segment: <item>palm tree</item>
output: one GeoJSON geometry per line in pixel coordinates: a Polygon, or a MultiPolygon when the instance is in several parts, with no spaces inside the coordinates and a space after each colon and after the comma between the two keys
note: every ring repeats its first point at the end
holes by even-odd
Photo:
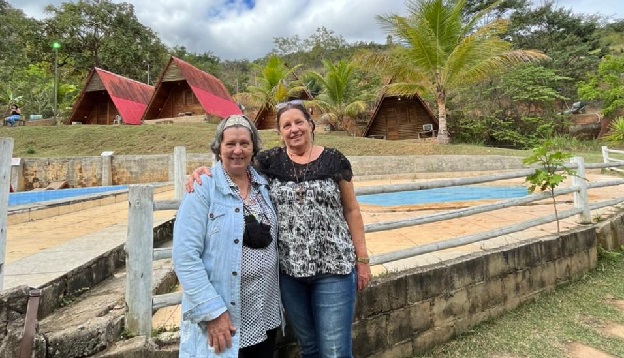
{"type": "Polygon", "coordinates": [[[434,96],[437,105],[439,125],[438,143],[445,144],[449,142],[446,117],[447,113],[446,104],[447,94],[462,87],[476,83],[495,73],[499,73],[523,63],[534,62],[549,58],[541,52],[532,50],[511,50],[511,44],[501,38],[508,26],[508,21],[498,18],[481,26],[476,25],[484,23],[483,18],[490,10],[497,6],[498,2],[477,14],[466,23],[462,23],[462,12],[467,0],[406,0],[408,16],[404,17],[394,14],[376,16],[384,29],[396,39],[395,45],[386,53],[365,53],[360,58],[365,65],[372,66],[392,79],[392,83],[386,87],[387,93],[409,97],[424,91],[434,96]]]}
{"type": "Polygon", "coordinates": [[[265,66],[254,64],[252,69],[259,74],[255,79],[256,84],[252,86],[248,86],[247,89],[251,101],[259,105],[261,110],[267,108],[272,110],[276,104],[287,101],[292,97],[296,97],[305,89],[298,80],[296,80],[295,72],[301,65],[290,68],[277,56],[270,56],[265,66]]]}
{"type": "Polygon", "coordinates": [[[346,126],[345,120],[348,118],[354,118],[368,109],[368,103],[366,94],[358,90],[355,69],[355,65],[349,62],[342,60],[335,64],[329,61],[323,61],[325,71],[324,75],[312,71],[307,74],[314,79],[322,87],[321,92],[311,104],[318,106],[329,118],[334,127],[345,128],[346,126]]]}

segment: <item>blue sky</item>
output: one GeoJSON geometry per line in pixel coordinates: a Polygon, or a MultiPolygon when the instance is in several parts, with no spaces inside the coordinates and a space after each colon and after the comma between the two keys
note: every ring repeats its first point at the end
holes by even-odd
{"type": "MultiPolygon", "coordinates": [[[[323,26],[344,37],[348,42],[365,41],[385,42],[386,35],[375,20],[375,15],[390,13],[405,13],[404,0],[363,0],[358,2],[350,0],[174,0],[125,0],[135,6],[135,12],[140,22],[156,31],[168,46],[181,45],[194,52],[210,52],[223,59],[255,59],[263,56],[273,48],[273,38],[297,35],[302,39],[310,36],[319,27],[323,26]]],[[[599,14],[616,18],[624,18],[624,0],[555,0],[555,6],[569,8],[578,13],[599,14]]],[[[63,0],[8,0],[13,7],[22,9],[28,16],[39,18],[45,17],[43,10],[47,4],[60,5],[63,0]]],[[[535,5],[541,3],[545,0],[532,0],[535,5]]]]}

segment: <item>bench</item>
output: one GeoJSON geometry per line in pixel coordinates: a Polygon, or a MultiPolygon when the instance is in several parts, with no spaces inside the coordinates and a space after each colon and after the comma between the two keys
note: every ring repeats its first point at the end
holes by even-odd
{"type": "MultiPolygon", "coordinates": [[[[15,122],[15,125],[20,126],[25,126],[26,121],[22,115],[20,118],[20,119],[15,122]]],[[[5,119],[3,119],[3,126],[8,126],[9,124],[7,120],[5,119]]]]}
{"type": "Polygon", "coordinates": [[[432,130],[418,132],[418,139],[429,138],[435,138],[436,136],[437,131],[432,129],[432,130]]]}

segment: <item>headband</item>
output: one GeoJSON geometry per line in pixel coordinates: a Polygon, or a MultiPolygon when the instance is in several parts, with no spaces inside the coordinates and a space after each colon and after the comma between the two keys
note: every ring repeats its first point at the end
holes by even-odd
{"type": "Polygon", "coordinates": [[[242,126],[248,129],[253,133],[249,119],[248,119],[244,116],[238,115],[234,115],[225,119],[226,123],[224,125],[223,130],[230,127],[235,126],[242,126]]]}

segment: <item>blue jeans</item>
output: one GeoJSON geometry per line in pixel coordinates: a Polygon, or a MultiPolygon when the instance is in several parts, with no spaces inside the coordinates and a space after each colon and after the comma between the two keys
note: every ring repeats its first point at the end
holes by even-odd
{"type": "Polygon", "coordinates": [[[305,278],[295,278],[284,273],[280,273],[280,284],[282,299],[287,319],[292,328],[301,350],[301,358],[334,357],[352,358],[352,346],[351,333],[354,314],[356,294],[356,274],[354,269],[349,275],[321,275],[305,278]]]}
{"type": "Polygon", "coordinates": [[[19,120],[20,118],[20,116],[18,115],[12,115],[5,118],[5,119],[9,125],[10,126],[14,126],[15,122],[19,120]]]}

